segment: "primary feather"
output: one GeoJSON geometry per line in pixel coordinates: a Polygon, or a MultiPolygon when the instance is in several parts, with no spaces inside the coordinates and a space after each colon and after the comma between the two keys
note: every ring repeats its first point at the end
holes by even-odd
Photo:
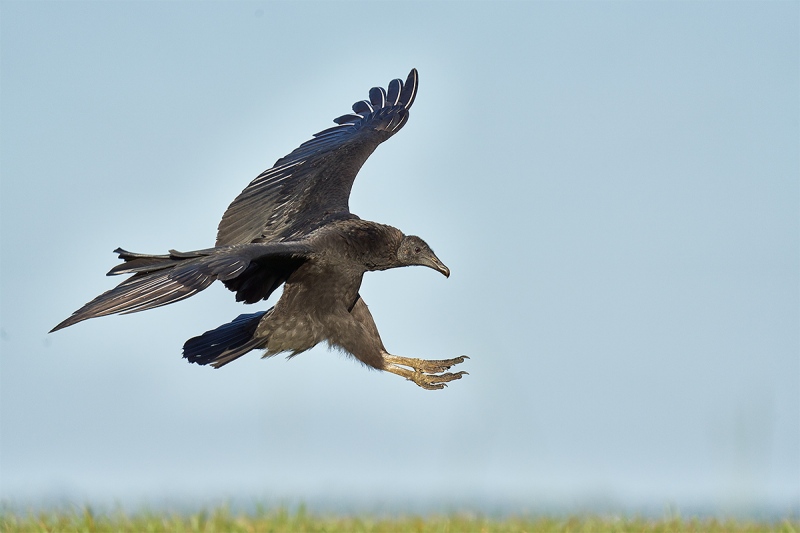
{"type": "Polygon", "coordinates": [[[337,125],[318,133],[253,180],[227,208],[218,227],[216,246],[251,242],[258,239],[267,241],[295,239],[303,236],[331,221],[351,217],[348,200],[355,177],[364,163],[379,145],[400,130],[408,119],[408,112],[416,96],[418,81],[417,69],[412,69],[405,82],[395,78],[389,85],[389,99],[382,88],[373,88],[370,92],[371,102],[361,101],[353,105],[354,114],[346,114],[334,120],[337,125]]]}

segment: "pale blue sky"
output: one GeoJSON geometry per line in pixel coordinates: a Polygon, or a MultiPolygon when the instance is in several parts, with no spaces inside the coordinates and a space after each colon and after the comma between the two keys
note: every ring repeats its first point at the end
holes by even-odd
{"type": "Polygon", "coordinates": [[[502,506],[519,510],[598,503],[630,509],[702,506],[726,512],[767,506],[782,511],[800,506],[800,6],[797,2],[294,2],[3,2],[0,6],[1,337],[0,380],[0,500],[27,503],[62,498],[75,502],[221,501],[225,499],[326,501],[335,506],[502,506]],[[179,355],[184,340],[265,305],[243,307],[221,285],[174,305],[140,314],[96,319],[48,336],[47,330],[116,281],[103,275],[115,262],[114,247],[153,253],[209,247],[224,208],[252,178],[366,96],[369,88],[406,75],[412,66],[420,71],[420,89],[408,125],[370,158],[355,184],[350,206],[356,214],[424,237],[454,273],[448,280],[425,268],[368,274],[362,290],[390,352],[437,359],[468,353],[469,376],[443,391],[427,392],[392,375],[370,372],[340,354],[318,348],[289,362],[250,355],[219,371],[187,364],[179,355]]]}

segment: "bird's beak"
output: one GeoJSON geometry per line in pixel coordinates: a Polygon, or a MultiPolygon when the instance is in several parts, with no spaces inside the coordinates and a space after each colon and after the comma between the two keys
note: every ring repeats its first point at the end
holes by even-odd
{"type": "Polygon", "coordinates": [[[439,272],[445,276],[445,277],[449,278],[450,272],[449,268],[445,265],[434,255],[431,256],[431,262],[428,266],[439,272]]]}

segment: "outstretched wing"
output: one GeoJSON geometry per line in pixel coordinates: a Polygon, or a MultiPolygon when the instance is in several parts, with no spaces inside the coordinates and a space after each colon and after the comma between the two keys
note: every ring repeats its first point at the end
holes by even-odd
{"type": "Polygon", "coordinates": [[[418,72],[412,69],[405,83],[398,79],[392,80],[386,90],[377,86],[369,91],[369,100],[359,101],[352,106],[353,111],[334,120],[337,125],[318,133],[253,180],[228,207],[219,225],[216,246],[295,239],[305,235],[331,221],[351,217],[348,202],[352,185],[358,171],[377,146],[402,128],[408,118],[418,88],[418,72]]]}
{"type": "Polygon", "coordinates": [[[51,332],[64,328],[87,319],[119,313],[133,313],[173,303],[189,297],[205,289],[216,280],[220,280],[230,290],[236,293],[236,300],[251,303],[268,298],[272,292],[288,279],[292,272],[311,256],[312,250],[307,244],[298,242],[253,244],[233,246],[186,252],[171,251],[166,255],[135,254],[121,249],[114,250],[125,262],[111,269],[109,275],[134,274],[114,288],[100,295],[85,305],[55,327],[51,332]]]}

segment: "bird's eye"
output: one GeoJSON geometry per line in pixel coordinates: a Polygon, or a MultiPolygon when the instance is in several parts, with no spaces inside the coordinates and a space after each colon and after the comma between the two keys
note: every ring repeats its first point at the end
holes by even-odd
{"type": "Polygon", "coordinates": [[[414,252],[416,253],[420,253],[421,249],[418,245],[416,248],[415,246],[414,252]]]}

